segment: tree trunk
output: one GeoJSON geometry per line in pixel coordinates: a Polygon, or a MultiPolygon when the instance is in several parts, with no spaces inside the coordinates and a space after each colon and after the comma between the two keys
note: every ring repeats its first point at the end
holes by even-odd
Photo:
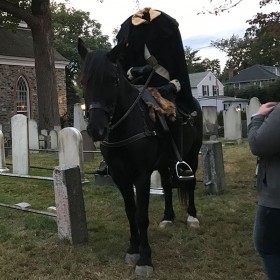
{"type": "Polygon", "coordinates": [[[51,23],[51,16],[49,0],[32,0],[32,13],[36,19],[35,24],[31,24],[31,28],[33,37],[33,44],[35,63],[35,69],[36,73],[39,116],[39,128],[51,130],[56,125],[60,125],[60,121],[58,105],[58,97],[53,48],[53,33],[51,23]]]}
{"type": "Polygon", "coordinates": [[[60,125],[60,121],[58,105],[58,98],[53,48],[53,34],[51,21],[50,0],[32,0],[31,5],[31,14],[30,10],[22,8],[17,4],[12,1],[0,0],[0,10],[12,15],[17,18],[25,21],[31,27],[33,38],[33,42],[37,87],[39,119],[39,128],[51,130],[56,125],[60,125]]]}

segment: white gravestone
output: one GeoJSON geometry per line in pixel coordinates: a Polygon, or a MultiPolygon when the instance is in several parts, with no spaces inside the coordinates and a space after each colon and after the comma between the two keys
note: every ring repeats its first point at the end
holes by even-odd
{"type": "Polygon", "coordinates": [[[261,104],[258,98],[256,97],[254,97],[250,99],[249,103],[250,104],[246,106],[246,110],[247,126],[248,126],[251,121],[251,119],[252,115],[256,113],[260,107],[261,105],[261,104]]]}
{"type": "Polygon", "coordinates": [[[5,157],[4,140],[4,136],[1,130],[0,131],[0,173],[3,172],[9,172],[9,170],[6,166],[5,157]]]}
{"type": "Polygon", "coordinates": [[[15,174],[24,175],[28,175],[29,171],[29,161],[28,138],[28,121],[27,117],[21,114],[17,114],[11,118],[12,138],[12,151],[13,173],[15,174]]]}
{"type": "Polygon", "coordinates": [[[50,138],[50,143],[51,149],[57,149],[58,147],[58,132],[55,130],[51,130],[49,134],[50,138]]]}
{"type": "Polygon", "coordinates": [[[81,134],[76,128],[72,127],[66,127],[59,132],[58,137],[59,162],[59,165],[78,165],[80,169],[81,174],[81,178],[84,179],[84,172],[83,145],[82,136],[81,134]]]}
{"type": "MultiPolygon", "coordinates": [[[[32,119],[31,118],[28,122],[28,129],[29,135],[28,133],[29,145],[29,149],[39,150],[39,139],[38,130],[38,126],[36,121],[32,119]]],[[[33,153],[39,151],[32,151],[33,153]]]]}
{"type": "Polygon", "coordinates": [[[242,127],[241,116],[241,112],[236,110],[232,105],[228,110],[223,112],[224,124],[224,138],[226,142],[234,142],[238,143],[238,144],[242,142],[242,127]]]}

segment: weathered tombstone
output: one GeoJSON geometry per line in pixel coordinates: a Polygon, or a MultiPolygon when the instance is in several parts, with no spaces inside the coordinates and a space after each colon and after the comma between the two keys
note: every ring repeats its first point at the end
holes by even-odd
{"type": "Polygon", "coordinates": [[[16,114],[18,115],[14,115],[11,119],[12,139],[12,152],[13,172],[14,174],[27,175],[28,175],[29,171],[29,161],[28,138],[28,120],[26,116],[21,114],[16,114]]]}
{"type": "Polygon", "coordinates": [[[78,165],[80,169],[81,174],[81,178],[84,179],[84,170],[83,161],[84,163],[83,154],[83,149],[82,136],[81,134],[76,128],[72,127],[66,127],[61,130],[58,135],[58,139],[59,159],[59,165],[78,165]]]}
{"type": "Polygon", "coordinates": [[[5,156],[4,139],[4,136],[1,130],[0,131],[0,173],[3,172],[9,172],[9,169],[6,167],[5,156]]]}
{"type": "Polygon", "coordinates": [[[38,153],[39,145],[39,139],[38,130],[38,126],[36,121],[32,119],[31,118],[28,122],[28,127],[29,135],[28,133],[29,144],[29,148],[30,150],[34,149],[36,151],[30,151],[33,153],[38,153]]]}
{"type": "Polygon", "coordinates": [[[54,125],[54,130],[57,131],[58,134],[61,129],[61,126],[59,125],[55,126],[54,125]]]}
{"type": "Polygon", "coordinates": [[[58,134],[56,130],[51,130],[49,134],[50,138],[50,148],[53,149],[57,149],[58,147],[58,134]]]}
{"type": "Polygon", "coordinates": [[[80,103],[76,103],[75,105],[74,103],[74,127],[80,131],[86,130],[87,124],[84,118],[84,114],[80,103]]]}
{"type": "Polygon", "coordinates": [[[217,107],[215,106],[204,106],[202,107],[203,121],[203,137],[205,140],[209,140],[210,138],[214,138],[218,139],[218,124],[217,111],[217,107]]]}
{"type": "Polygon", "coordinates": [[[251,119],[252,115],[256,113],[261,105],[261,104],[258,98],[256,97],[254,97],[250,99],[249,103],[250,104],[246,106],[246,111],[247,127],[251,121],[251,119]]]}
{"type": "Polygon", "coordinates": [[[82,188],[81,181],[81,173],[79,167],[76,165],[62,165],[55,168],[53,174],[54,182],[54,186],[56,209],[57,218],[58,234],[60,238],[68,240],[71,244],[75,244],[84,243],[88,241],[88,235],[86,219],[86,215],[82,188]]]}
{"type": "Polygon", "coordinates": [[[201,150],[203,170],[203,181],[205,188],[205,192],[208,194],[219,194],[223,192],[225,187],[225,181],[224,166],[222,146],[221,142],[217,141],[204,141],[202,145],[201,150]]]}
{"type": "Polygon", "coordinates": [[[90,151],[96,151],[96,148],[92,139],[88,134],[86,130],[82,130],[81,133],[83,142],[84,160],[86,162],[88,162],[94,160],[94,153],[87,152],[90,151]]]}
{"type": "Polygon", "coordinates": [[[48,130],[46,129],[42,129],[41,131],[41,135],[48,136],[48,130]]]}
{"type": "Polygon", "coordinates": [[[225,143],[236,143],[240,144],[242,141],[242,127],[241,116],[241,112],[237,110],[233,107],[231,106],[228,110],[223,112],[224,126],[224,137],[225,143]]]}

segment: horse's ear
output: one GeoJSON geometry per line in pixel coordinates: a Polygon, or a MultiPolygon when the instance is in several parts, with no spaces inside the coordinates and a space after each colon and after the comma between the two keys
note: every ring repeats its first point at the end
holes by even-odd
{"type": "Polygon", "coordinates": [[[108,54],[109,59],[114,63],[116,63],[117,60],[121,55],[124,49],[126,43],[124,39],[120,41],[108,54]]]}
{"type": "Polygon", "coordinates": [[[78,52],[82,59],[84,59],[86,55],[88,52],[87,48],[86,48],[84,43],[82,39],[80,38],[78,38],[78,52]]]}

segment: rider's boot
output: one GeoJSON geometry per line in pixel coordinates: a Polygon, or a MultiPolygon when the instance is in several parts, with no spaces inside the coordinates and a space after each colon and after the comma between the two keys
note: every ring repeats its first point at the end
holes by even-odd
{"type": "Polygon", "coordinates": [[[175,123],[174,122],[170,124],[171,141],[174,141],[173,147],[174,153],[176,153],[175,149],[176,149],[180,156],[176,156],[177,160],[177,161],[174,166],[176,178],[180,181],[188,181],[194,179],[194,174],[190,165],[181,159],[183,151],[183,145],[182,122],[182,118],[178,117],[175,123]]]}

